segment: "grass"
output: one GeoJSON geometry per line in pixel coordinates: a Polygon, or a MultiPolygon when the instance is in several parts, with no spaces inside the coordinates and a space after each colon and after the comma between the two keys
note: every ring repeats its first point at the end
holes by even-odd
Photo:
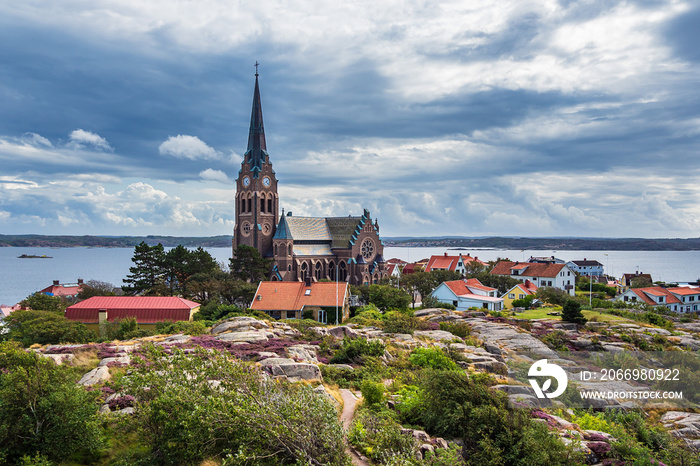
{"type": "MultiPolygon", "coordinates": [[[[551,316],[546,314],[553,312],[561,312],[561,308],[557,307],[544,307],[542,308],[527,310],[521,313],[513,315],[516,318],[533,320],[540,319],[561,320],[561,316],[551,316]]],[[[616,322],[621,322],[638,323],[629,319],[597,311],[583,310],[582,312],[585,318],[589,320],[593,319],[599,322],[607,322],[611,323],[616,322]]]]}

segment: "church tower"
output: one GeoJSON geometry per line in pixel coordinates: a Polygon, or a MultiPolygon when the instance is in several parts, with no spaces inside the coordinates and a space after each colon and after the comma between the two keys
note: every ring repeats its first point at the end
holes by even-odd
{"type": "Polygon", "coordinates": [[[279,214],[278,182],[267,152],[263,123],[262,108],[259,88],[257,66],[256,62],[255,84],[248,144],[237,180],[235,223],[232,243],[234,256],[239,245],[251,246],[257,249],[263,257],[272,255],[272,242],[279,214]]]}

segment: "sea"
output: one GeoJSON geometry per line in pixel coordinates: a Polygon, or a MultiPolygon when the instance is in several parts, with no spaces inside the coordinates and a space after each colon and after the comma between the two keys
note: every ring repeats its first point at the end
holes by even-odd
{"type": "MultiPolygon", "coordinates": [[[[132,264],[133,248],[65,248],[5,247],[0,250],[0,304],[13,305],[35,292],[51,285],[54,280],[64,283],[76,283],[78,279],[103,281],[120,287],[132,264]],[[51,258],[18,258],[22,255],[45,255],[51,258]]],[[[685,283],[697,281],[700,277],[700,251],[598,251],[478,249],[464,249],[425,247],[416,248],[400,247],[385,247],[384,254],[385,259],[396,258],[411,262],[446,253],[452,255],[467,254],[485,261],[507,258],[514,261],[524,261],[533,256],[554,256],[566,261],[583,259],[596,260],[603,264],[608,275],[619,277],[626,273],[650,273],[654,281],[685,283]]],[[[231,248],[206,248],[208,252],[219,262],[227,265],[231,254],[231,248]]]]}

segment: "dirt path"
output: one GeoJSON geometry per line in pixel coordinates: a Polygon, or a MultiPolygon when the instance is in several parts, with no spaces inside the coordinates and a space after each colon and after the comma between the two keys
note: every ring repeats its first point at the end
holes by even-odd
{"type": "MultiPolygon", "coordinates": [[[[346,431],[350,428],[354,414],[355,409],[358,399],[350,390],[345,389],[341,389],[340,392],[344,404],[340,419],[344,429],[346,431]]],[[[363,460],[352,450],[348,446],[347,450],[352,459],[352,464],[356,466],[369,466],[369,463],[363,460]]]]}

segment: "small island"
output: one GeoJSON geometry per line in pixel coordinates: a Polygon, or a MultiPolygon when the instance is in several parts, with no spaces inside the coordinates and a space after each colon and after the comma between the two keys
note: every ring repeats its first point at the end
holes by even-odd
{"type": "Polygon", "coordinates": [[[52,256],[42,255],[33,255],[23,254],[17,257],[20,258],[40,258],[44,259],[53,258],[52,256]]]}

